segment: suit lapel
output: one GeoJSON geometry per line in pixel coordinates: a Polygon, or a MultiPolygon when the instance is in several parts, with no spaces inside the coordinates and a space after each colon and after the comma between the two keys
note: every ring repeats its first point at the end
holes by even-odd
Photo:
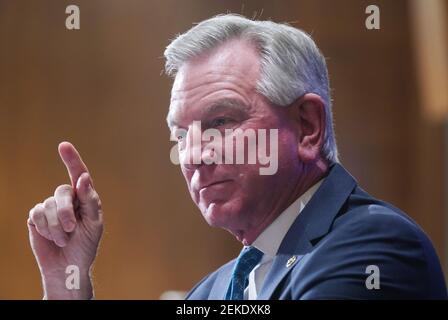
{"type": "Polygon", "coordinates": [[[304,255],[311,247],[307,241],[303,241],[297,251],[291,252],[288,250],[286,250],[277,254],[273,262],[272,266],[265,279],[262,289],[259,294],[257,299],[262,300],[267,300],[271,298],[275,290],[282,280],[294,267],[298,263],[304,255]],[[298,252],[304,252],[301,254],[298,252]]]}
{"type": "Polygon", "coordinates": [[[226,293],[229,285],[233,268],[236,261],[236,258],[228,263],[224,266],[222,268],[219,272],[210,292],[208,299],[211,300],[220,300],[224,299],[226,293]]]}
{"type": "Polygon", "coordinates": [[[295,221],[284,238],[270,270],[265,278],[264,283],[258,298],[262,300],[271,299],[277,287],[289,272],[299,263],[302,257],[313,249],[313,241],[326,235],[330,230],[332,224],[338,212],[357,184],[353,177],[339,164],[334,164],[331,168],[329,174],[320,187],[295,221]]]}

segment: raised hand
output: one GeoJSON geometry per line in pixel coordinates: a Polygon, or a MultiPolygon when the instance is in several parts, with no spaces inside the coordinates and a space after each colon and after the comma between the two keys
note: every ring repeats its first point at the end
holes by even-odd
{"type": "Polygon", "coordinates": [[[74,146],[66,141],[59,145],[59,154],[67,169],[72,185],[67,184],[58,186],[53,195],[30,210],[28,224],[30,243],[42,276],[44,291],[44,298],[51,299],[89,299],[93,297],[93,292],[91,282],[91,270],[97,251],[103,229],[103,217],[100,198],[94,188],[92,180],[87,168],[74,146]],[[79,290],[66,287],[67,275],[66,271],[68,266],[75,266],[79,268],[80,282],[79,290]]]}

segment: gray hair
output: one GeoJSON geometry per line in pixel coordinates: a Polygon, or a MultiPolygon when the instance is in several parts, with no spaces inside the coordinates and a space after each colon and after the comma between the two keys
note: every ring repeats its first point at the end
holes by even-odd
{"type": "Polygon", "coordinates": [[[260,56],[261,70],[261,77],[256,86],[257,91],[268,99],[272,103],[279,106],[287,106],[306,93],[314,93],[318,95],[324,100],[326,119],[324,142],[321,153],[330,162],[339,162],[337,147],[334,134],[331,103],[331,98],[328,75],[325,59],[310,36],[303,31],[285,24],[281,24],[270,21],[255,21],[236,14],[226,14],[213,17],[198,24],[186,32],[176,37],[167,47],[164,54],[166,60],[165,69],[167,75],[174,77],[183,64],[207,51],[217,47],[230,39],[238,38],[246,40],[254,44],[260,56]]]}

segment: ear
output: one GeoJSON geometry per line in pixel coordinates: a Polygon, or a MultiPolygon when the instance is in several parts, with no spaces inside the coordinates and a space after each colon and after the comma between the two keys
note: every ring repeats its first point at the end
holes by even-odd
{"type": "Polygon", "coordinates": [[[321,150],[324,142],[326,117],[325,116],[325,105],[323,100],[318,94],[308,93],[299,98],[293,105],[293,109],[294,117],[298,126],[298,155],[301,161],[305,163],[313,162],[319,159],[321,154],[321,150]]]}

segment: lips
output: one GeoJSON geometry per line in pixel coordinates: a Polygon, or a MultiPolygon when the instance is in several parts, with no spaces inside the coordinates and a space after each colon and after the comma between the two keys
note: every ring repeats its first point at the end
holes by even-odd
{"type": "Polygon", "coordinates": [[[228,180],[222,180],[209,183],[204,185],[199,188],[199,192],[200,191],[207,188],[217,185],[232,181],[233,180],[226,179],[228,180]]]}

